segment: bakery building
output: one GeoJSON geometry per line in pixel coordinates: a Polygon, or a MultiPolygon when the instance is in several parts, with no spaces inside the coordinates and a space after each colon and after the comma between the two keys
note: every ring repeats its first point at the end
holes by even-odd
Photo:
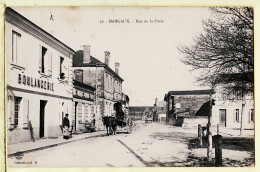
{"type": "Polygon", "coordinates": [[[67,112],[71,120],[72,108],[72,57],[75,51],[53,36],[10,8],[6,8],[5,15],[5,36],[6,86],[6,112],[7,140],[8,144],[24,142],[47,137],[57,137],[62,135],[62,120],[67,112]]]}

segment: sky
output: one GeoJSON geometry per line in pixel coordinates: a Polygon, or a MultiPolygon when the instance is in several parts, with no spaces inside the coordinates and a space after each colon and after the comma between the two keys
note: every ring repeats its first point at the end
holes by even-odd
{"type": "Polygon", "coordinates": [[[110,51],[110,59],[109,66],[114,70],[116,61],[120,63],[119,74],[124,80],[123,85],[123,91],[130,97],[130,106],[153,106],[156,97],[161,102],[168,91],[207,89],[199,86],[195,83],[195,78],[198,74],[189,71],[191,68],[180,62],[184,55],[176,48],[182,45],[191,45],[193,41],[203,30],[201,21],[209,19],[211,14],[208,8],[196,7],[15,7],[13,9],[33,22],[76,51],[81,50],[83,45],[91,45],[91,55],[103,62],[104,62],[104,51],[110,51]],[[109,23],[109,20],[120,20],[129,21],[129,23],[109,23]],[[53,20],[50,19],[52,15],[53,20]]]}

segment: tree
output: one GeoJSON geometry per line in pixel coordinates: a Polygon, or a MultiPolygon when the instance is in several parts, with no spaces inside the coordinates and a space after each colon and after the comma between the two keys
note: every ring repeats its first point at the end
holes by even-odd
{"type": "Polygon", "coordinates": [[[214,18],[202,22],[204,30],[204,32],[194,39],[194,45],[188,46],[182,46],[178,48],[180,52],[184,53],[185,57],[181,61],[185,64],[192,66],[192,70],[199,70],[201,75],[196,80],[203,85],[212,85],[212,83],[228,83],[226,90],[228,94],[236,94],[243,87],[246,93],[253,90],[253,77],[248,78],[244,77],[238,77],[234,78],[229,74],[242,74],[253,75],[254,63],[254,54],[253,25],[253,12],[252,8],[244,7],[225,7],[217,8],[210,8],[214,18]],[[226,77],[230,75],[230,79],[226,77]],[[242,84],[243,81],[246,84],[242,84]]]}
{"type": "MultiPolygon", "coordinates": [[[[254,50],[253,27],[253,9],[248,7],[216,7],[210,8],[213,17],[206,21],[202,21],[204,32],[194,39],[194,44],[192,45],[178,47],[179,51],[185,55],[181,60],[183,63],[192,67],[192,71],[197,70],[201,74],[197,78],[197,82],[204,86],[210,86],[213,91],[216,85],[221,85],[223,92],[227,97],[236,96],[242,97],[241,128],[241,135],[242,133],[242,120],[245,95],[253,91],[254,85],[254,50]]],[[[211,114],[209,114],[209,128],[208,132],[210,131],[211,121],[211,114]]],[[[209,145],[212,145],[209,138],[209,145]]],[[[208,158],[211,159],[210,155],[208,154],[208,158]]],[[[208,150],[211,150],[209,146],[208,150]]]]}

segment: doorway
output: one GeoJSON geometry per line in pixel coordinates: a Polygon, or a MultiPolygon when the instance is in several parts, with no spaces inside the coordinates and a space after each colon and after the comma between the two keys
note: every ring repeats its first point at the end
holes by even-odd
{"type": "Polygon", "coordinates": [[[220,122],[219,123],[220,126],[226,127],[226,109],[219,109],[220,122]]]}
{"type": "Polygon", "coordinates": [[[47,102],[48,101],[40,100],[40,122],[39,133],[39,137],[42,138],[44,137],[45,123],[45,109],[47,102]]]}

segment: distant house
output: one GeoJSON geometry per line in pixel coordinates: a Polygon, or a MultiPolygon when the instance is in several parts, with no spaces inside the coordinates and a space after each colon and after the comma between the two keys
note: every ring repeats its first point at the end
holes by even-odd
{"type": "Polygon", "coordinates": [[[153,108],[155,107],[151,106],[130,106],[129,109],[129,114],[132,118],[140,120],[144,120],[147,116],[148,115],[152,115],[153,113],[153,108]]]}
{"type": "Polygon", "coordinates": [[[186,91],[170,91],[165,95],[164,100],[165,102],[166,100],[166,123],[173,125],[176,125],[181,126],[183,122],[183,118],[186,117],[193,117],[204,103],[208,101],[210,96],[210,91],[212,90],[188,90],[186,91]]]}

